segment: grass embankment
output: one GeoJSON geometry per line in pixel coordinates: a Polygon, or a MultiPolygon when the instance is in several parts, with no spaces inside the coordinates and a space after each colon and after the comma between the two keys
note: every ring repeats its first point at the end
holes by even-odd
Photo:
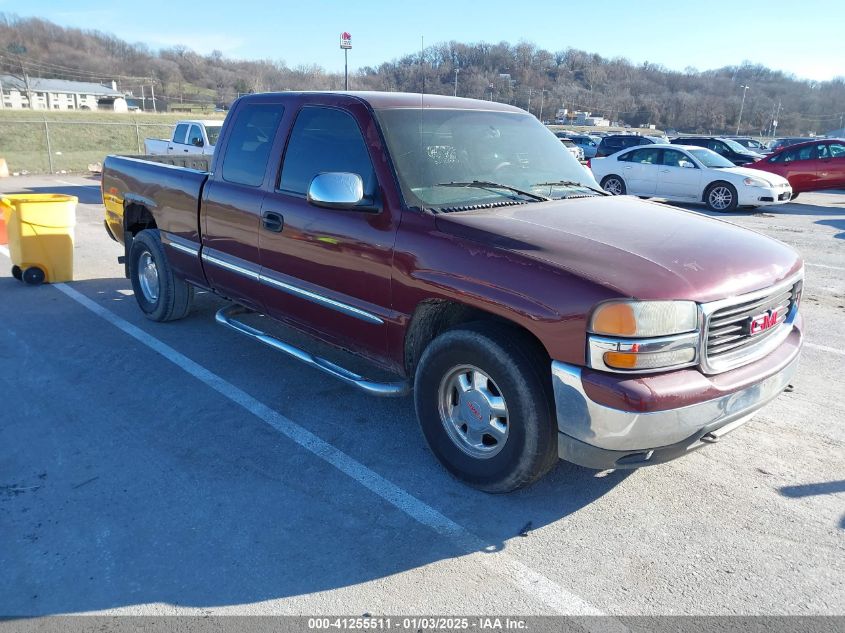
{"type": "MultiPolygon", "coordinates": [[[[143,142],[146,137],[169,138],[176,120],[200,117],[183,114],[123,114],[93,111],[61,112],[54,111],[0,110],[0,158],[5,158],[11,172],[50,173],[50,157],[52,157],[52,172],[66,171],[71,172],[87,171],[89,164],[102,162],[106,154],[132,154],[143,153],[143,142]],[[49,131],[49,154],[47,141],[49,131]]],[[[202,115],[202,118],[222,118],[221,113],[202,115]]]]}

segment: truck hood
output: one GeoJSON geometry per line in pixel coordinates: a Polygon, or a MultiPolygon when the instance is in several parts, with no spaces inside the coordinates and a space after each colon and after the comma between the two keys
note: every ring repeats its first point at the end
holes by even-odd
{"type": "Polygon", "coordinates": [[[436,216],[437,227],[443,232],[541,261],[611,289],[625,296],[643,299],[685,299],[703,302],[725,298],[768,287],[798,272],[804,264],[798,254],[785,244],[749,230],[693,212],[625,196],[607,196],[534,203],[485,210],[447,213],[436,216]]]}

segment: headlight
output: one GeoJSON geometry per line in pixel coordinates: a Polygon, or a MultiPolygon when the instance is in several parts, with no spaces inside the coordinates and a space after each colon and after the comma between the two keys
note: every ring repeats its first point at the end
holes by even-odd
{"type": "Polygon", "coordinates": [[[629,337],[650,337],[665,336],[697,330],[699,314],[697,304],[690,301],[614,301],[601,304],[593,313],[590,324],[590,331],[599,334],[629,337]]]}
{"type": "Polygon", "coordinates": [[[679,368],[696,364],[700,340],[699,309],[694,301],[611,301],[600,305],[595,309],[590,320],[588,347],[588,363],[592,368],[618,372],[645,372],[679,368]]]}
{"type": "Polygon", "coordinates": [[[769,182],[760,178],[750,177],[746,177],[743,181],[745,185],[749,186],[768,187],[773,186],[769,182]]]}

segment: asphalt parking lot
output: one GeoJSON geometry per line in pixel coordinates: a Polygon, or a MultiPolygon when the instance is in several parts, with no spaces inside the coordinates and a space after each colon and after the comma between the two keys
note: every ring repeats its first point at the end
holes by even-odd
{"type": "Polygon", "coordinates": [[[104,234],[98,180],[77,176],[29,176],[1,180],[0,191],[66,192],[79,196],[75,281],[65,286],[26,287],[11,277],[9,259],[0,255],[0,615],[101,613],[152,614],[592,614],[845,614],[845,244],[845,192],[806,194],[786,206],[732,214],[724,219],[761,231],[796,247],[807,261],[803,307],[808,338],[795,386],[726,440],[670,464],[633,471],[595,472],[562,463],[538,485],[507,496],[490,496],[458,484],[433,460],[417,427],[411,399],[376,400],[213,323],[222,300],[203,293],[187,320],[155,324],[142,317],[117,258],[123,249],[104,234]]]}

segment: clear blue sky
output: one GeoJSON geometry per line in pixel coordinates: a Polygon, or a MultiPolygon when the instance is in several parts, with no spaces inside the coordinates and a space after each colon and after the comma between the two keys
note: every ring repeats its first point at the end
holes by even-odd
{"type": "Polygon", "coordinates": [[[181,0],[0,0],[0,11],[25,16],[43,17],[62,25],[101,30],[133,42],[144,42],[153,49],[183,44],[203,54],[219,48],[228,57],[281,59],[290,66],[317,64],[331,71],[343,70],[343,56],[338,46],[339,33],[346,30],[354,36],[349,68],[372,65],[418,51],[422,35],[427,45],[450,40],[469,42],[529,41],[553,51],[574,47],[608,57],[623,56],[637,63],[648,61],[681,70],[690,65],[701,70],[750,61],[819,81],[845,75],[845,0],[666,0],[542,1],[528,0],[357,0],[327,0],[260,2],[256,0],[213,0],[200,3],[181,0]]]}

